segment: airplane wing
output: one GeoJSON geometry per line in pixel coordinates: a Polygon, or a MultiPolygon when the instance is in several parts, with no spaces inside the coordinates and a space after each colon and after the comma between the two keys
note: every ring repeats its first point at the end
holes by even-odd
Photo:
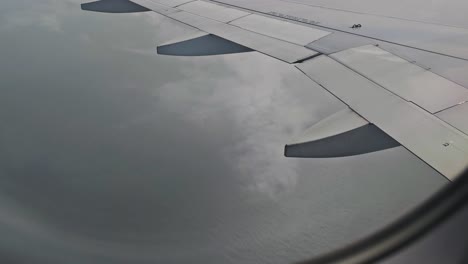
{"type": "Polygon", "coordinates": [[[338,157],[362,154],[399,146],[403,146],[449,180],[454,180],[468,165],[468,48],[468,32],[466,28],[330,9],[282,0],[130,0],[102,0],[81,5],[83,10],[114,13],[123,13],[153,11],[198,30],[195,35],[183,36],[178,40],[158,45],[157,54],[181,56],[195,56],[218,55],[245,52],[259,52],[291,65],[343,102],[348,108],[321,121],[309,128],[299,137],[285,143],[285,156],[290,157],[314,158],[338,157]]]}

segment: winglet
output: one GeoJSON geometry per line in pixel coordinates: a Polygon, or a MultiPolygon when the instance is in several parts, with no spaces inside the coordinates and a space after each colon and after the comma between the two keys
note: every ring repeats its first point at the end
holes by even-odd
{"type": "Polygon", "coordinates": [[[81,4],[81,9],[88,11],[108,13],[130,13],[150,11],[149,9],[127,0],[101,0],[98,1],[81,4]]]}

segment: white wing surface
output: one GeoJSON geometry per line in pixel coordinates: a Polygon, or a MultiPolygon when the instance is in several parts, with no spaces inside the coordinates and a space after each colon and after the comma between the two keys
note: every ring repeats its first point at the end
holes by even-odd
{"type": "Polygon", "coordinates": [[[158,46],[158,54],[182,56],[203,56],[245,52],[259,52],[291,65],[327,90],[349,107],[346,111],[342,111],[312,126],[299,138],[285,143],[285,155],[289,157],[316,158],[348,156],[372,152],[401,145],[450,180],[455,179],[468,165],[468,64],[468,29],[446,25],[319,7],[283,0],[221,0],[217,1],[185,0],[102,0],[82,5],[82,9],[99,12],[120,13],[153,11],[194,28],[200,32],[192,36],[181,36],[180,40],[158,46]]]}

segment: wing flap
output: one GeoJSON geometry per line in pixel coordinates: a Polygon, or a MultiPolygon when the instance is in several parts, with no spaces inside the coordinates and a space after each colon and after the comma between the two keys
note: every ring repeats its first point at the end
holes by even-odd
{"type": "Polygon", "coordinates": [[[155,2],[151,0],[132,0],[130,1],[145,7],[159,14],[163,15],[167,15],[171,13],[178,12],[179,12],[179,10],[166,5],[163,5],[155,2]]]}
{"type": "Polygon", "coordinates": [[[266,36],[246,30],[240,28],[235,26],[219,22],[186,12],[183,11],[166,15],[173,19],[199,29],[200,30],[220,37],[257,51],[288,63],[294,63],[318,55],[318,53],[314,51],[301,46],[266,36]]]}
{"type": "Polygon", "coordinates": [[[434,114],[435,113],[451,107],[468,100],[468,89],[435,74],[412,63],[388,52],[374,45],[368,45],[349,49],[329,55],[352,69],[406,100],[414,103],[428,111],[434,114]]]}
{"type": "Polygon", "coordinates": [[[352,34],[340,32],[335,32],[317,40],[307,44],[306,47],[307,47],[327,55],[338,52],[355,47],[368,45],[378,43],[378,41],[360,36],[357,36],[352,34]]]}
{"type": "Polygon", "coordinates": [[[230,22],[231,25],[234,25],[244,29],[293,43],[298,45],[305,46],[309,43],[317,40],[330,34],[330,32],[289,22],[258,15],[252,14],[230,22]]]}
{"type": "Polygon", "coordinates": [[[170,7],[177,7],[184,4],[194,1],[195,0],[148,0],[146,1],[150,1],[160,5],[162,5],[170,7]]]}
{"type": "Polygon", "coordinates": [[[468,163],[468,137],[456,129],[422,109],[406,101],[374,83],[338,62],[329,57],[321,56],[297,65],[302,72],[322,86],[344,102],[352,109],[364,118],[375,125],[447,178],[452,180],[464,170],[468,163]]]}
{"type": "Polygon", "coordinates": [[[209,18],[217,21],[226,23],[245,16],[249,15],[250,13],[231,8],[229,8],[216,4],[206,2],[202,1],[194,1],[176,7],[181,10],[207,18],[209,18]]]}
{"type": "Polygon", "coordinates": [[[446,122],[468,135],[468,102],[465,102],[465,103],[457,105],[457,106],[447,109],[441,112],[437,113],[437,116],[446,122]]]}

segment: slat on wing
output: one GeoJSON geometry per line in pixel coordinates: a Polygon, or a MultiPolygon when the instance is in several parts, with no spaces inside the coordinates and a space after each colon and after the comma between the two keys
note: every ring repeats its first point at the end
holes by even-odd
{"type": "Polygon", "coordinates": [[[414,103],[432,113],[438,112],[468,100],[468,89],[435,74],[373,45],[368,45],[349,49],[330,55],[330,56],[366,77],[406,100],[414,103]]]}
{"type": "Polygon", "coordinates": [[[230,24],[255,32],[272,37],[304,46],[331,33],[329,32],[289,22],[253,14],[236,20],[230,23],[230,24]]]}
{"type": "Polygon", "coordinates": [[[459,174],[468,166],[468,137],[464,134],[420,108],[400,98],[336,61],[326,56],[320,56],[296,66],[304,73],[347,104],[356,112],[375,125],[428,164],[452,181],[459,174]]]}

